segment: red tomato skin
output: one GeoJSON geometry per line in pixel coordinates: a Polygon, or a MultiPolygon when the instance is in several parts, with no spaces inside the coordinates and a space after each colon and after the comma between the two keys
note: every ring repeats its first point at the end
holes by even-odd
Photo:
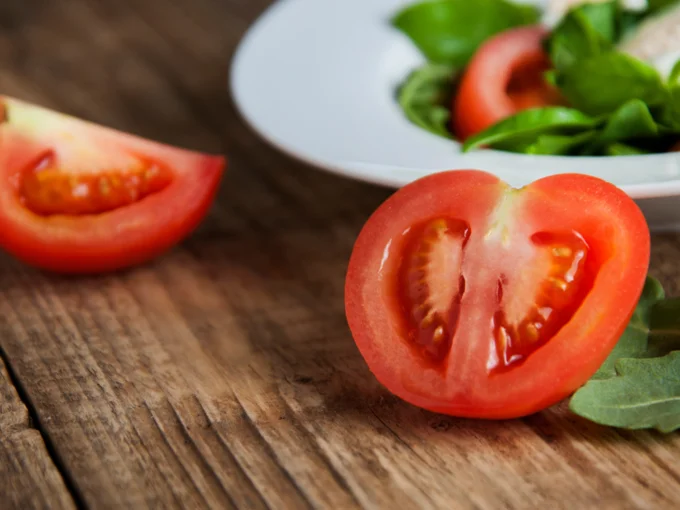
{"type": "MultiPolygon", "coordinates": [[[[64,215],[42,216],[31,211],[23,204],[18,192],[19,181],[27,163],[38,154],[53,147],[43,140],[38,140],[20,130],[5,127],[2,136],[0,158],[0,248],[27,265],[51,272],[69,274],[89,274],[120,270],[145,263],[165,253],[192,233],[205,217],[215,199],[226,165],[225,157],[208,155],[173,147],[29,105],[28,109],[36,108],[40,116],[47,116],[53,124],[77,137],[82,134],[101,144],[103,150],[119,151],[128,150],[163,163],[173,170],[174,178],[167,187],[130,205],[99,214],[70,216],[64,215]]],[[[24,109],[28,103],[5,97],[0,99],[10,105],[20,105],[24,109]]]]}
{"type": "MultiPolygon", "coordinates": [[[[551,227],[565,221],[580,229],[598,253],[609,253],[608,258],[600,267],[592,289],[571,319],[556,335],[517,366],[504,373],[490,375],[484,369],[485,349],[470,347],[466,363],[458,365],[453,354],[445,373],[432,369],[417,359],[394,323],[394,311],[385,299],[381,281],[389,278],[389,268],[385,270],[388,249],[411,224],[425,218],[446,215],[467,219],[474,226],[494,209],[508,187],[493,175],[478,170],[458,170],[437,173],[413,182],[399,190],[380,206],[369,219],[356,240],[347,271],[345,287],[345,311],[350,331],[360,352],[371,371],[385,388],[406,402],[431,411],[461,417],[488,419],[508,419],[529,415],[559,402],[587,381],[602,364],[617,342],[631,318],[645,282],[650,257],[650,236],[646,221],[636,204],[618,188],[599,179],[583,175],[565,174],[542,178],[519,191],[527,194],[527,205],[518,221],[551,227]]],[[[454,347],[463,343],[474,344],[475,338],[454,338],[454,347]]]]}
{"type": "Polygon", "coordinates": [[[485,42],[476,52],[465,70],[458,90],[453,101],[453,128],[456,135],[462,141],[520,110],[559,103],[559,96],[555,90],[544,82],[539,74],[529,81],[534,85],[525,84],[525,89],[514,93],[509,93],[508,88],[514,73],[520,69],[533,68],[532,75],[550,67],[550,61],[541,44],[547,33],[543,26],[524,26],[504,31],[485,42]]]}

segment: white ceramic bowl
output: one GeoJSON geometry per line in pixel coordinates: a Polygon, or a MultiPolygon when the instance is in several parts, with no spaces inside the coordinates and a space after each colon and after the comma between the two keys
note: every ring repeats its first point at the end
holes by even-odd
{"type": "Polygon", "coordinates": [[[424,60],[410,40],[389,25],[389,19],[398,9],[414,0],[278,0],[256,21],[243,39],[232,62],[231,89],[236,105],[247,122],[266,140],[284,152],[321,169],[352,178],[396,188],[432,172],[457,168],[476,168],[492,172],[514,186],[521,186],[541,177],[555,173],[576,172],[598,176],[620,187],[638,202],[653,230],[680,230],[680,153],[609,157],[532,156],[489,150],[461,153],[459,143],[433,135],[410,123],[403,115],[395,99],[395,89],[408,73],[424,60]]]}

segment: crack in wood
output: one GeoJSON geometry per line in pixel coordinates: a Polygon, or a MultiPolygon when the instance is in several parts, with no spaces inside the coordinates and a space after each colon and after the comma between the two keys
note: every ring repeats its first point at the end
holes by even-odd
{"type": "MultiPolygon", "coordinates": [[[[4,366],[10,383],[14,388],[19,398],[19,400],[27,409],[29,420],[26,427],[39,433],[48,456],[58,473],[62,481],[74,504],[76,509],[83,510],[88,508],[75,482],[55,448],[48,434],[46,434],[40,420],[37,410],[31,401],[26,389],[17,376],[3,347],[0,344],[0,361],[4,366]]],[[[2,431],[3,434],[7,434],[7,431],[2,431]]]]}

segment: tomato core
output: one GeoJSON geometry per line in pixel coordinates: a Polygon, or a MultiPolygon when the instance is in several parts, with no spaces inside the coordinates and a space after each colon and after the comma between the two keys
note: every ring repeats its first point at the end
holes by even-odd
{"type": "Polygon", "coordinates": [[[72,172],[61,169],[53,152],[48,152],[22,174],[19,192],[22,202],[26,208],[39,215],[77,215],[102,213],[127,206],[166,188],[173,181],[173,174],[167,167],[155,161],[135,158],[134,162],[128,169],[105,169],[93,172],[72,172]]]}
{"type": "MultiPolygon", "coordinates": [[[[581,235],[575,232],[537,232],[526,241],[534,253],[531,265],[524,273],[511,278],[501,272],[497,275],[496,310],[490,320],[488,332],[491,346],[487,367],[489,373],[503,371],[519,363],[557,334],[579,307],[589,291],[596,271],[588,266],[589,247],[581,235]]],[[[397,300],[395,319],[402,324],[402,336],[427,364],[444,370],[455,336],[467,279],[463,271],[463,263],[471,233],[470,225],[461,219],[449,218],[438,218],[412,226],[406,233],[397,271],[391,276],[393,283],[387,287],[388,296],[395,296],[397,300]]]]}

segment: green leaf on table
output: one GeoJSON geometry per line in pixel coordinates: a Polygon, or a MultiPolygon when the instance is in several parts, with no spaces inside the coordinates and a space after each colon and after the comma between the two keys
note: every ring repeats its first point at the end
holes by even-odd
{"type": "Polygon", "coordinates": [[[614,0],[604,3],[584,4],[570,10],[568,12],[551,32],[546,42],[546,47],[555,68],[559,70],[564,70],[579,60],[611,49],[617,36],[618,5],[614,0]]]}
{"type": "Polygon", "coordinates": [[[665,356],[659,358],[637,359],[628,358],[619,360],[616,365],[616,377],[603,380],[591,380],[572,397],[569,406],[572,411],[581,416],[602,425],[632,429],[655,428],[661,432],[668,433],[680,428],[680,351],[676,350],[665,356]]]}
{"type": "Polygon", "coordinates": [[[429,0],[405,7],[392,18],[392,24],[412,40],[412,41],[430,62],[446,64],[460,68],[465,65],[480,45],[490,37],[512,27],[537,23],[541,13],[536,7],[517,4],[504,0],[429,0]]]}
{"type": "Polygon", "coordinates": [[[483,131],[467,139],[462,147],[464,152],[484,145],[515,152],[523,152],[529,146],[535,142],[541,134],[551,134],[570,135],[592,129],[596,124],[596,120],[577,110],[563,107],[544,107],[524,110],[502,120],[483,131]]]}
{"type": "Polygon", "coordinates": [[[651,324],[645,357],[654,357],[663,356],[674,350],[680,350],[680,298],[675,298],[671,299],[666,299],[655,304],[652,309],[650,322],[651,324]]]}
{"type": "Polygon", "coordinates": [[[665,299],[663,289],[657,280],[649,276],[637,307],[626,330],[606,361],[594,376],[572,396],[569,405],[571,411],[587,419],[603,425],[633,429],[655,428],[662,432],[670,432],[680,428],[680,298],[665,299]]]}
{"type": "Polygon", "coordinates": [[[666,103],[668,93],[660,75],[653,67],[627,54],[615,52],[606,52],[576,61],[568,68],[556,73],[556,84],[571,106],[592,115],[610,114],[632,99],[639,99],[652,108],[666,103]]]}
{"type": "Polygon", "coordinates": [[[428,64],[412,72],[398,90],[398,101],[407,118],[416,125],[433,133],[448,138],[453,138],[448,128],[451,115],[451,103],[453,95],[455,72],[452,66],[437,64],[428,64]]]}
{"type": "Polygon", "coordinates": [[[642,357],[647,350],[650,333],[650,325],[653,306],[665,299],[665,293],[660,282],[652,277],[648,277],[634,314],[622,336],[606,360],[592,378],[593,380],[609,378],[616,376],[615,365],[618,360],[624,358],[635,358],[642,357]]]}

